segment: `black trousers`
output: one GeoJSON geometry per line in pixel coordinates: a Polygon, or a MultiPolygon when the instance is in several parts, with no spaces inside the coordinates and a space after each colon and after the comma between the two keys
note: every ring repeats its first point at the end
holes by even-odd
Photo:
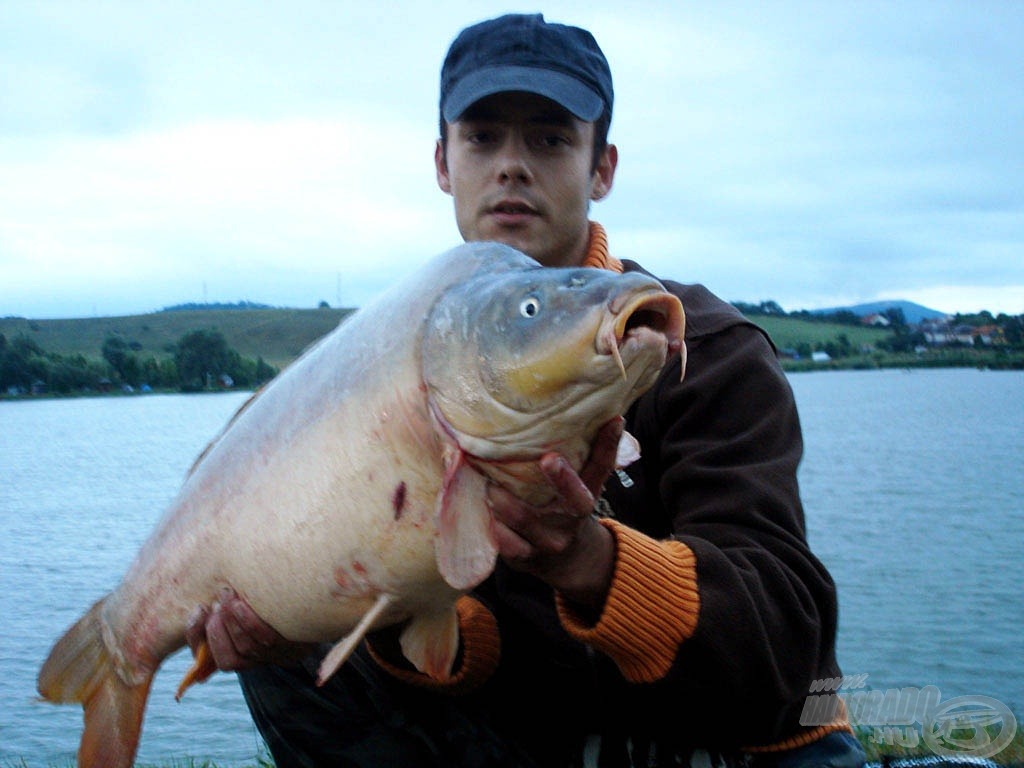
{"type": "Polygon", "coordinates": [[[697,766],[719,768],[861,768],[866,760],[854,737],[840,732],[799,750],[771,756],[714,753],[703,750],[659,752],[656,745],[635,745],[626,740],[590,737],[569,750],[530,754],[517,741],[494,726],[486,713],[469,700],[419,690],[403,684],[386,674],[361,647],[322,688],[314,684],[319,655],[293,667],[264,666],[238,673],[243,693],[257,726],[274,759],[277,768],[557,768],[665,768],[669,766],[697,766]]]}
{"type": "Polygon", "coordinates": [[[300,665],[290,667],[264,666],[238,673],[242,690],[255,722],[274,759],[276,768],[446,768],[455,767],[540,768],[530,757],[498,734],[481,712],[466,712],[459,698],[440,695],[402,684],[382,670],[361,646],[322,688],[315,685],[315,675],[321,656],[310,657],[300,665]]]}

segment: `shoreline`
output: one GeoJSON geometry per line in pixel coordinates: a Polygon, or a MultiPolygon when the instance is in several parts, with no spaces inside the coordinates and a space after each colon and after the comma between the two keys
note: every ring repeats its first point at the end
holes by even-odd
{"type": "MultiPolygon", "coordinates": [[[[829,372],[844,371],[958,369],[972,369],[995,372],[1012,371],[1024,371],[1024,351],[979,351],[963,349],[921,354],[891,355],[879,355],[875,354],[821,361],[780,357],[780,364],[785,373],[829,372]]],[[[0,402],[11,401],[113,397],[131,398],[150,395],[187,394],[193,395],[256,392],[253,388],[235,387],[185,391],[174,388],[152,388],[127,392],[116,388],[106,391],[89,390],[64,393],[28,392],[20,393],[0,392],[0,402]]]]}

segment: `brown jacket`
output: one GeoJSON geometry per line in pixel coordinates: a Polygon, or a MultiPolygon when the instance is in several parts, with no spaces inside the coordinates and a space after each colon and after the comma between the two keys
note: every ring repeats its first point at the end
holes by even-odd
{"type": "MultiPolygon", "coordinates": [[[[670,748],[775,749],[799,745],[846,726],[843,722],[806,730],[797,722],[813,680],[840,676],[834,656],[837,603],[832,579],[808,548],[796,475],[803,448],[795,402],[768,335],[704,287],[661,281],[682,300],[686,315],[687,372],[681,383],[678,356],[627,414],[627,428],[641,443],[641,459],[610,479],[603,494],[613,514],[602,522],[616,535],[616,568],[604,609],[594,622],[580,615],[542,583],[499,564],[493,575],[459,603],[462,650],[456,678],[443,690],[472,697],[476,706],[560,765],[586,735],[670,743],[670,748]]],[[[393,674],[432,687],[422,676],[392,668],[393,674]]],[[[625,271],[645,271],[636,263],[624,261],[625,271]]]]}

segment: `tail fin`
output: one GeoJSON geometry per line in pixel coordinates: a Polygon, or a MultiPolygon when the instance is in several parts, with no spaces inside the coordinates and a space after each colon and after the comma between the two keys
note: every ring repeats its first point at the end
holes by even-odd
{"type": "Polygon", "coordinates": [[[118,675],[102,636],[101,613],[104,600],[100,600],[57,641],[40,670],[36,688],[45,700],[56,703],[79,702],[83,704],[85,725],[78,753],[78,768],[130,768],[138,745],[145,706],[153,677],[151,672],[138,685],[129,685],[118,675]]]}

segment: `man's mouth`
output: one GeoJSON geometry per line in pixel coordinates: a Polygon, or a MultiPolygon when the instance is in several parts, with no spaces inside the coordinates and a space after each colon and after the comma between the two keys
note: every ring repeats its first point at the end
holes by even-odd
{"type": "Polygon", "coordinates": [[[510,200],[503,200],[490,207],[490,213],[500,216],[516,217],[537,215],[538,211],[530,205],[522,201],[510,200]]]}

